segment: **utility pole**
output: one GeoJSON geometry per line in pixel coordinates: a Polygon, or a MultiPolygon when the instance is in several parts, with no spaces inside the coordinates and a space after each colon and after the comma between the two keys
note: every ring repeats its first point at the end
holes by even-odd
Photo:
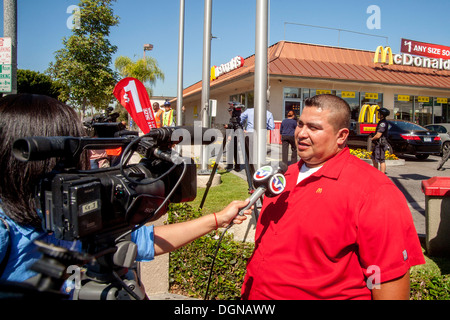
{"type": "MultiPolygon", "coordinates": [[[[204,0],[204,22],[203,45],[203,61],[202,84],[201,114],[202,123],[202,127],[207,128],[209,127],[209,108],[210,86],[210,75],[211,45],[212,5],[212,0],[204,0]]],[[[201,151],[200,155],[201,163],[201,168],[200,173],[207,173],[208,156],[206,152],[206,146],[201,146],[201,151]]]]}
{"type": "Polygon", "coordinates": [[[178,56],[178,69],[177,92],[177,107],[176,111],[177,115],[176,120],[177,118],[177,126],[182,126],[182,118],[183,96],[183,76],[184,54],[184,31],[185,21],[184,23],[185,17],[185,0],[180,0],[179,26],[179,33],[178,56]]]}
{"type": "Polygon", "coordinates": [[[4,37],[11,37],[11,55],[12,53],[11,62],[11,73],[12,89],[11,93],[16,95],[17,91],[17,0],[3,0],[4,16],[4,37]]]}
{"type": "Polygon", "coordinates": [[[256,169],[266,164],[266,158],[267,148],[266,144],[267,136],[266,124],[267,96],[267,78],[268,72],[267,67],[268,55],[267,57],[268,39],[268,0],[256,0],[256,30],[255,53],[255,83],[254,85],[255,101],[254,111],[255,131],[253,135],[253,154],[256,155],[256,169]]]}

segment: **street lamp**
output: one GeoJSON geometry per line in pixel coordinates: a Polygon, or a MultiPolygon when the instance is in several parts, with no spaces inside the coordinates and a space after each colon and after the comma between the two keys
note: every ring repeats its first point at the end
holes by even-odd
{"type": "Polygon", "coordinates": [[[147,51],[151,51],[153,49],[153,45],[151,44],[144,44],[144,60],[145,58],[145,52],[147,51]]]}

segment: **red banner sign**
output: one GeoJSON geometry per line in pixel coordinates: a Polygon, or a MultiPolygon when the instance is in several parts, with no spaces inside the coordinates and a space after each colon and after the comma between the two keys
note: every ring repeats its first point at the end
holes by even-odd
{"type": "Polygon", "coordinates": [[[146,135],[152,128],[156,128],[156,122],[150,100],[145,86],[137,79],[129,77],[118,82],[113,92],[114,96],[118,99],[120,103],[129,113],[132,118],[142,131],[146,135]]]}
{"type": "Polygon", "coordinates": [[[439,45],[427,43],[420,42],[406,39],[401,39],[401,52],[413,55],[423,56],[437,59],[441,58],[445,60],[450,59],[450,47],[439,45]]]}

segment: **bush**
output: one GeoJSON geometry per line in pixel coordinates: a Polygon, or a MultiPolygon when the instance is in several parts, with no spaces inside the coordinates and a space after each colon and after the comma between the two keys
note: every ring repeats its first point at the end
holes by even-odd
{"type": "MultiPolygon", "coordinates": [[[[361,159],[371,159],[372,152],[365,149],[361,149],[359,148],[357,149],[350,149],[350,153],[355,156],[361,159]]],[[[394,154],[392,154],[388,151],[386,151],[385,154],[385,159],[388,160],[399,160],[399,158],[394,154]]]]}
{"type": "MultiPolygon", "coordinates": [[[[213,257],[216,250],[218,241],[215,232],[210,233],[175,251],[170,253],[169,272],[169,283],[171,292],[182,294],[197,298],[203,299],[205,295],[213,257]]],[[[240,292],[245,274],[246,268],[246,264],[252,253],[254,248],[254,243],[242,243],[233,241],[232,235],[225,235],[222,241],[216,258],[208,295],[209,299],[228,300],[240,299],[240,292]]],[[[170,205],[168,223],[176,223],[201,217],[202,213],[194,209],[188,204],[174,204],[170,205]]]]}

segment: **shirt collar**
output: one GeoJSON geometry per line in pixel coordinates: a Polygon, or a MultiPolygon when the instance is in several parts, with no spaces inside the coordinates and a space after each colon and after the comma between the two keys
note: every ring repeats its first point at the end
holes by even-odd
{"type": "MultiPolygon", "coordinates": [[[[350,155],[349,149],[350,148],[346,147],[326,162],[321,169],[316,172],[311,176],[322,176],[327,177],[333,179],[338,179],[343,169],[347,162],[347,160],[350,155]]],[[[303,160],[300,160],[295,167],[294,165],[295,170],[286,172],[286,175],[294,174],[297,177],[304,162],[303,160]]]]}

